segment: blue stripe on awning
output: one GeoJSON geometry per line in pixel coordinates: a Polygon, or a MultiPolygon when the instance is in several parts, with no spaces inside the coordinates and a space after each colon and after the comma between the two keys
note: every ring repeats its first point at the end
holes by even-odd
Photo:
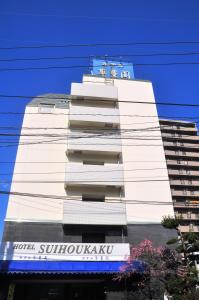
{"type": "MultiPolygon", "coordinates": [[[[49,273],[54,273],[52,272],[61,273],[115,273],[120,272],[120,267],[124,266],[125,262],[117,262],[93,261],[31,261],[27,260],[23,261],[21,260],[19,261],[14,260],[10,261],[0,261],[0,272],[7,273],[11,272],[15,272],[24,273],[29,272],[42,273],[40,272],[49,273]]],[[[134,261],[134,270],[137,270],[137,272],[142,273],[145,268],[142,262],[138,261],[134,261]]]]}

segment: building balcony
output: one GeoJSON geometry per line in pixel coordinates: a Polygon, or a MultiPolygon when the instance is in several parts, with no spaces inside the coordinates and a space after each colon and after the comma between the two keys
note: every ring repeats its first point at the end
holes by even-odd
{"type": "Polygon", "coordinates": [[[70,104],[70,109],[69,118],[70,124],[81,125],[87,124],[91,122],[93,123],[108,124],[118,125],[120,122],[119,113],[119,109],[115,108],[97,107],[82,106],[78,105],[74,105],[70,104]]]}
{"type": "MultiPolygon", "coordinates": [[[[173,139],[171,140],[178,141],[184,141],[182,140],[189,141],[199,141],[199,136],[197,135],[189,135],[177,134],[173,135],[172,133],[168,133],[162,132],[162,136],[163,140],[165,138],[173,139]]],[[[196,145],[197,147],[197,144],[196,145]]]]}
{"type": "MultiPolygon", "coordinates": [[[[171,141],[172,142],[168,141],[164,141],[166,140],[163,141],[164,147],[171,147],[177,149],[184,148],[188,148],[189,150],[193,149],[196,150],[194,149],[199,149],[197,144],[191,143],[186,143],[174,141],[175,142],[171,141]]],[[[186,151],[185,149],[184,151],[186,151]]]]}
{"type": "Polygon", "coordinates": [[[190,197],[194,198],[195,197],[199,197],[199,191],[195,191],[191,190],[193,191],[187,190],[173,190],[172,188],[171,192],[172,190],[172,196],[175,197],[190,197]]]}
{"type": "Polygon", "coordinates": [[[191,213],[187,212],[189,213],[177,213],[174,215],[178,218],[182,218],[184,220],[197,220],[195,221],[199,220],[199,214],[195,213],[191,213]]]}
{"type": "Polygon", "coordinates": [[[67,152],[81,151],[88,152],[99,152],[104,153],[102,152],[118,154],[122,152],[121,138],[120,134],[113,133],[105,134],[104,134],[103,130],[101,134],[100,135],[99,130],[97,133],[93,132],[94,133],[88,133],[80,131],[69,131],[68,143],[67,148],[67,152]]]}
{"type": "Polygon", "coordinates": [[[191,177],[194,176],[199,177],[199,170],[197,171],[181,169],[169,169],[168,172],[169,175],[172,176],[179,176],[177,177],[184,176],[188,177],[191,176],[191,177]]]}
{"type": "Polygon", "coordinates": [[[178,209],[176,208],[183,208],[190,209],[188,208],[192,209],[196,208],[197,210],[199,207],[199,200],[197,200],[193,201],[195,200],[191,201],[187,202],[189,201],[184,202],[186,201],[179,202],[175,202],[173,203],[174,207],[174,208],[178,209]]]}
{"type": "Polygon", "coordinates": [[[67,163],[66,170],[66,186],[107,186],[122,187],[124,186],[123,175],[123,169],[122,165],[118,164],[102,165],[95,165],[76,163],[67,163]]]}
{"type": "Polygon", "coordinates": [[[196,133],[197,131],[194,125],[192,128],[192,126],[188,127],[188,126],[173,125],[161,124],[160,127],[161,131],[165,132],[168,131],[173,132],[171,133],[176,132],[180,133],[183,132],[187,132],[189,134],[196,133]]]}
{"type": "Polygon", "coordinates": [[[173,186],[184,186],[193,187],[191,186],[195,187],[199,187],[199,180],[184,180],[186,179],[178,180],[172,180],[171,178],[170,183],[170,185],[173,186]]]}
{"type": "Polygon", "coordinates": [[[168,159],[166,160],[167,164],[168,165],[172,165],[182,167],[180,166],[185,167],[187,166],[192,167],[199,167],[199,161],[194,161],[182,160],[168,159]]]}
{"type": "Polygon", "coordinates": [[[117,101],[118,97],[118,91],[117,87],[111,85],[99,84],[95,84],[77,83],[72,83],[71,88],[71,98],[74,99],[80,99],[85,100],[83,99],[89,100],[93,99],[94,100],[101,100],[99,99],[110,101],[117,101]]]}
{"type": "Polygon", "coordinates": [[[181,225],[180,224],[179,229],[182,233],[193,232],[199,232],[199,226],[190,224],[191,225],[181,225]]]}
{"type": "Polygon", "coordinates": [[[179,158],[180,157],[192,157],[199,158],[199,149],[198,147],[198,152],[194,152],[182,151],[177,151],[165,150],[165,155],[168,156],[174,156],[179,158]]]}
{"type": "Polygon", "coordinates": [[[63,214],[63,224],[67,224],[98,225],[127,225],[126,216],[126,211],[125,204],[121,203],[114,203],[98,202],[71,200],[64,201],[63,214]]]}

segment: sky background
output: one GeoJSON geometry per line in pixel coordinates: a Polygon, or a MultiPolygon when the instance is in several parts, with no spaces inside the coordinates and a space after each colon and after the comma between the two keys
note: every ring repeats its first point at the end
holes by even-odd
{"type": "MultiPolygon", "coordinates": [[[[83,0],[45,0],[41,1],[25,0],[0,0],[0,95],[39,95],[47,93],[70,93],[70,82],[80,82],[83,73],[89,73],[90,57],[98,55],[117,55],[125,60],[125,55],[169,53],[199,52],[199,43],[191,44],[157,45],[107,46],[49,48],[30,49],[1,49],[10,47],[44,45],[90,44],[97,43],[131,43],[136,42],[199,41],[199,0],[169,0],[165,1],[155,0],[127,0],[123,1],[115,0],[103,0],[99,1],[83,0]],[[64,56],[87,56],[83,59],[71,58],[71,59],[28,61],[1,61],[8,59],[51,57],[62,57],[64,56]],[[4,70],[9,69],[35,67],[48,67],[50,66],[62,67],[58,69],[34,70],[4,70]],[[72,68],[68,69],[64,67],[77,65],[89,66],[82,68],[72,68]]],[[[156,101],[188,103],[199,103],[199,64],[188,64],[184,65],[160,66],[135,66],[135,78],[140,79],[147,79],[152,81],[155,93],[156,101]]],[[[15,160],[17,137],[7,138],[0,135],[0,174],[10,174],[8,175],[0,175],[0,190],[9,191],[10,183],[3,182],[12,180],[13,163],[7,163],[15,160]],[[11,141],[16,142],[12,146],[8,145],[11,141]]],[[[140,56],[128,57],[127,60],[137,64],[181,62],[199,62],[199,55],[140,56]]],[[[0,133],[19,133],[24,115],[0,114],[0,133]],[[6,131],[4,127],[13,127],[19,128],[19,131],[13,130],[6,131]]],[[[172,117],[187,117],[199,119],[199,108],[184,108],[164,106],[158,107],[159,115],[164,115],[172,117]]],[[[25,99],[0,97],[0,112],[24,112],[25,106],[31,99],[25,99]]],[[[3,231],[3,221],[6,211],[8,197],[0,194],[0,239],[3,231]]]]}

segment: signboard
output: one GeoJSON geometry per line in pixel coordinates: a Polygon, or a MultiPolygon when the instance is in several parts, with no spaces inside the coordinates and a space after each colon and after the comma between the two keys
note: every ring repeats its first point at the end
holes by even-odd
{"type": "Polygon", "coordinates": [[[113,61],[114,60],[102,59],[93,59],[93,64],[91,72],[92,75],[96,75],[101,76],[107,78],[117,78],[130,79],[134,79],[134,75],[133,64],[129,62],[113,61]]]}
{"type": "Polygon", "coordinates": [[[0,251],[1,260],[33,260],[72,261],[126,261],[130,253],[130,249],[129,244],[106,244],[92,243],[88,244],[86,243],[56,243],[18,242],[7,242],[1,244],[0,251]]]}

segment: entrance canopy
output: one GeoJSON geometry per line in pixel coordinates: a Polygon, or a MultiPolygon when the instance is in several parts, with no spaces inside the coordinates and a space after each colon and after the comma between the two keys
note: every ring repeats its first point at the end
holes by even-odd
{"type": "MultiPolygon", "coordinates": [[[[0,262],[0,273],[59,273],[116,273],[121,272],[121,268],[125,265],[125,262],[117,261],[41,261],[19,260],[14,260],[10,261],[6,260],[0,262]]],[[[134,261],[132,268],[138,273],[144,273],[146,266],[143,262],[139,261],[134,261]]]]}

